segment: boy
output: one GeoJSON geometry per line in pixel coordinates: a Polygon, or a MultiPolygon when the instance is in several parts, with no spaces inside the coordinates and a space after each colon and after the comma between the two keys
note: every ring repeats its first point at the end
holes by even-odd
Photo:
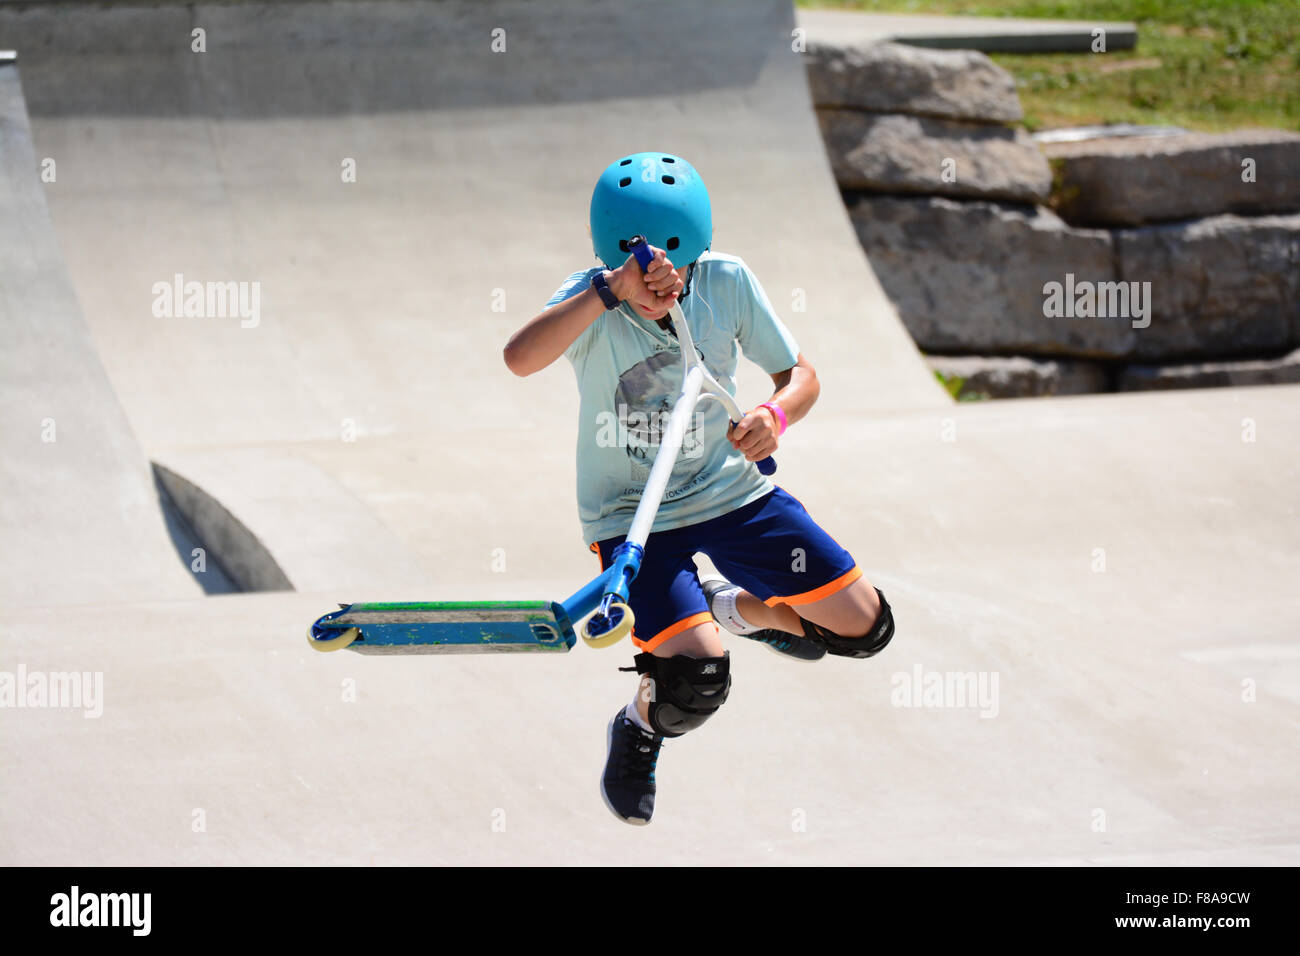
{"type": "Polygon", "coordinates": [[[709,251],[712,238],[711,202],[701,178],[685,159],[666,153],[637,153],[616,161],[600,176],[591,201],[591,230],[596,256],[604,265],[572,274],[538,315],[515,334],[504,349],[505,364],[518,376],[533,374],[564,355],[575,368],[581,399],[577,456],[579,510],[585,539],[605,567],[630,525],[681,378],[681,359],[666,313],[679,301],[705,366],[734,395],[737,348],[771,375],[776,392],[731,429],[719,402],[699,406],[660,506],[628,602],[634,616],[635,669],[641,676],[637,695],[609,723],[602,794],[608,808],[627,824],[648,824],[653,813],[655,789],[654,769],[663,740],[697,728],[724,704],[730,687],[729,658],[716,627],[762,642],[791,659],[813,661],[829,654],[865,659],[883,649],[893,636],[893,617],[882,593],[870,585],[850,555],[816,524],[796,500],[762,476],[753,463],[775,453],[785,428],[806,416],[821,390],[815,372],[777,316],[754,275],[739,258],[709,251]],[[645,273],[628,251],[627,239],[643,234],[655,253],[645,273]],[[692,555],[704,552],[727,580],[700,581],[692,555]]]}

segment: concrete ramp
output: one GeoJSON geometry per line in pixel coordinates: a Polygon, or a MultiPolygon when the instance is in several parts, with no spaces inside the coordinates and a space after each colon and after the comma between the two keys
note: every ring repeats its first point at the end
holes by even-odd
{"type": "Polygon", "coordinates": [[[715,248],[747,258],[827,380],[828,403],[844,409],[879,411],[944,403],[866,263],[832,182],[793,41],[790,5],[776,0],[668,4],[647,18],[635,4],[550,4],[469,2],[174,6],[144,8],[0,10],[0,29],[19,50],[40,149],[59,161],[59,183],[48,192],[72,272],[115,388],[147,446],[336,439],[352,424],[361,438],[417,431],[433,442],[461,441],[485,428],[514,427],[524,406],[540,420],[569,422],[575,406],[570,371],[561,364],[522,390],[502,366],[500,347],[572,271],[594,263],[585,219],[594,179],[612,158],[654,142],[690,158],[711,186],[716,218],[715,248]],[[257,284],[260,315],[157,316],[153,287],[183,281],[257,284]],[[193,29],[205,30],[206,53],[188,52],[193,29]]]}
{"type": "MultiPolygon", "coordinates": [[[[785,2],[670,3],[648,19],[633,5],[565,1],[540,14],[536,4],[457,2],[0,8],[0,32],[18,47],[41,153],[57,160],[58,181],[47,190],[73,277],[117,395],[150,455],[165,459],[198,448],[247,479],[221,482],[232,515],[258,514],[270,497],[286,522],[312,528],[317,559],[281,562],[288,579],[373,593],[376,576],[423,593],[470,586],[500,547],[525,581],[539,573],[585,574],[591,566],[570,509],[536,502],[572,501],[575,392],[566,362],[523,382],[504,369],[500,349],[569,274],[594,262],[587,230],[589,194],[601,169],[617,155],[657,143],[690,158],[709,182],[716,212],[715,247],[749,260],[825,382],[824,412],[854,415],[948,404],[865,261],[828,169],[785,2]],[[436,501],[435,513],[417,524],[399,511],[387,523],[404,547],[372,574],[357,566],[351,520],[336,524],[318,498],[247,472],[243,463],[272,461],[278,474],[316,470],[380,514],[436,501]],[[221,295],[186,315],[189,282],[221,295]],[[533,526],[543,547],[518,539],[520,525],[533,526]],[[206,52],[190,52],[194,30],[203,30],[206,52]],[[556,569],[555,545],[570,549],[556,569]]],[[[751,403],[771,393],[766,375],[747,367],[740,392],[751,403]]]]}
{"type": "Polygon", "coordinates": [[[188,575],[168,538],[147,462],[105,374],[67,273],[47,210],[16,65],[0,60],[0,337],[0,537],[5,553],[0,565],[0,607],[59,605],[195,596],[201,592],[188,575]]]}
{"type": "MultiPolygon", "coordinates": [[[[556,1],[0,7],[0,35],[20,50],[38,151],[59,169],[46,194],[91,332],[69,329],[51,354],[109,373],[65,415],[97,410],[115,456],[128,446],[119,404],[150,455],[193,486],[195,506],[236,518],[301,592],[197,597],[162,592],[139,522],[113,519],[83,458],[70,463],[46,510],[6,512],[4,567],[24,571],[12,540],[52,543],[32,560],[61,586],[89,589],[61,507],[93,524],[96,564],[137,583],[75,608],[60,595],[0,617],[0,681],[29,691],[0,710],[0,863],[628,863],[1300,863],[1300,781],[1292,768],[1300,710],[1300,387],[952,405],[925,369],[861,254],[823,157],[785,2],[665,2],[655,8],[556,1]],[[311,651],[304,629],[336,601],[386,597],[563,598],[596,571],[579,535],[573,499],[574,386],[565,364],[521,381],[504,370],[499,349],[570,271],[591,262],[584,218],[592,181],[609,158],[658,144],[690,157],[708,179],[717,208],[717,248],[747,258],[823,378],[823,400],[782,442],[780,480],[853,553],[895,606],[899,636],[879,658],[799,666],[736,638],[732,699],[705,729],[668,744],[659,766],[660,808],[648,831],[614,822],[597,795],[606,721],[632,694],[628,647],[555,656],[382,659],[311,651]],[[260,289],[256,321],[219,309],[167,316],[154,288],[175,278],[260,289]]],[[[44,382],[6,364],[5,437],[33,429],[44,382]]],[[[44,488],[35,465],[15,453],[11,481],[22,508],[44,488]]],[[[21,288],[63,275],[53,252],[21,288]]],[[[771,389],[760,373],[740,382],[745,402],[771,389]]]]}
{"type": "MultiPolygon", "coordinates": [[[[578,864],[687,866],[709,864],[1295,864],[1300,861],[1299,788],[1293,762],[1300,707],[1295,486],[1300,387],[959,406],[949,414],[915,412],[850,428],[815,425],[807,458],[791,458],[791,482],[811,511],[859,551],[897,611],[899,636],[879,658],[798,666],[740,638],[732,639],[734,687],[727,705],[704,729],[667,744],[659,764],[660,808],[649,831],[625,826],[608,815],[597,793],[607,719],[631,694],[628,647],[551,656],[377,658],[312,652],[301,638],[306,623],[329,606],[327,595],[242,595],[181,602],[27,611],[0,622],[4,669],[102,674],[101,696],[78,707],[0,711],[0,861],[22,864],[578,864]],[[1242,419],[1256,423],[1256,441],[1242,442],[1242,419]]],[[[487,597],[520,596],[516,586],[481,575],[487,597]]]]}

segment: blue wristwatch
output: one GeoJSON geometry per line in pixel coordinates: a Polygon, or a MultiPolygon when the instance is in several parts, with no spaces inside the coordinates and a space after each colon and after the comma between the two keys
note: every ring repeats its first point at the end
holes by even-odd
{"type": "Polygon", "coordinates": [[[613,310],[619,306],[620,300],[610,288],[603,269],[594,274],[591,280],[591,284],[596,290],[607,310],[613,310]]]}

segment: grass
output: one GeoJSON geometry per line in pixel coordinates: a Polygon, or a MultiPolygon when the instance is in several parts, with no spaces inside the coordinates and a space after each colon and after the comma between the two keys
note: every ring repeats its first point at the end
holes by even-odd
{"type": "Polygon", "coordinates": [[[946,376],[936,368],[933,372],[937,380],[953,399],[960,402],[981,401],[990,400],[991,396],[986,393],[974,391],[966,391],[967,378],[959,376],[946,376]]]}
{"type": "Polygon", "coordinates": [[[880,12],[949,14],[1136,21],[1138,28],[1137,49],[1103,54],[991,54],[991,58],[1015,76],[1028,129],[1117,122],[1176,125],[1213,132],[1248,126],[1300,130],[1300,5],[1294,0],[931,0],[800,0],[800,5],[880,12]]]}

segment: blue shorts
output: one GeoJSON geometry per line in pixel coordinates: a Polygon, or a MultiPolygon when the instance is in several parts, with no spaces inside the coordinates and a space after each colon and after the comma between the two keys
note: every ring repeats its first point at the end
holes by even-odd
{"type": "MultiPolygon", "coordinates": [[[[646,543],[642,565],[631,587],[629,604],[636,619],[632,639],[642,651],[651,651],[680,632],[713,619],[699,581],[693,555],[702,551],[727,579],[769,604],[801,605],[819,601],[853,583],[863,574],[851,555],[815,523],[802,504],[778,486],[772,493],[724,515],[685,527],[651,534],[646,543]]],[[[625,539],[625,535],[597,542],[589,547],[599,554],[602,570],[610,564],[612,552],[625,539]]]]}

